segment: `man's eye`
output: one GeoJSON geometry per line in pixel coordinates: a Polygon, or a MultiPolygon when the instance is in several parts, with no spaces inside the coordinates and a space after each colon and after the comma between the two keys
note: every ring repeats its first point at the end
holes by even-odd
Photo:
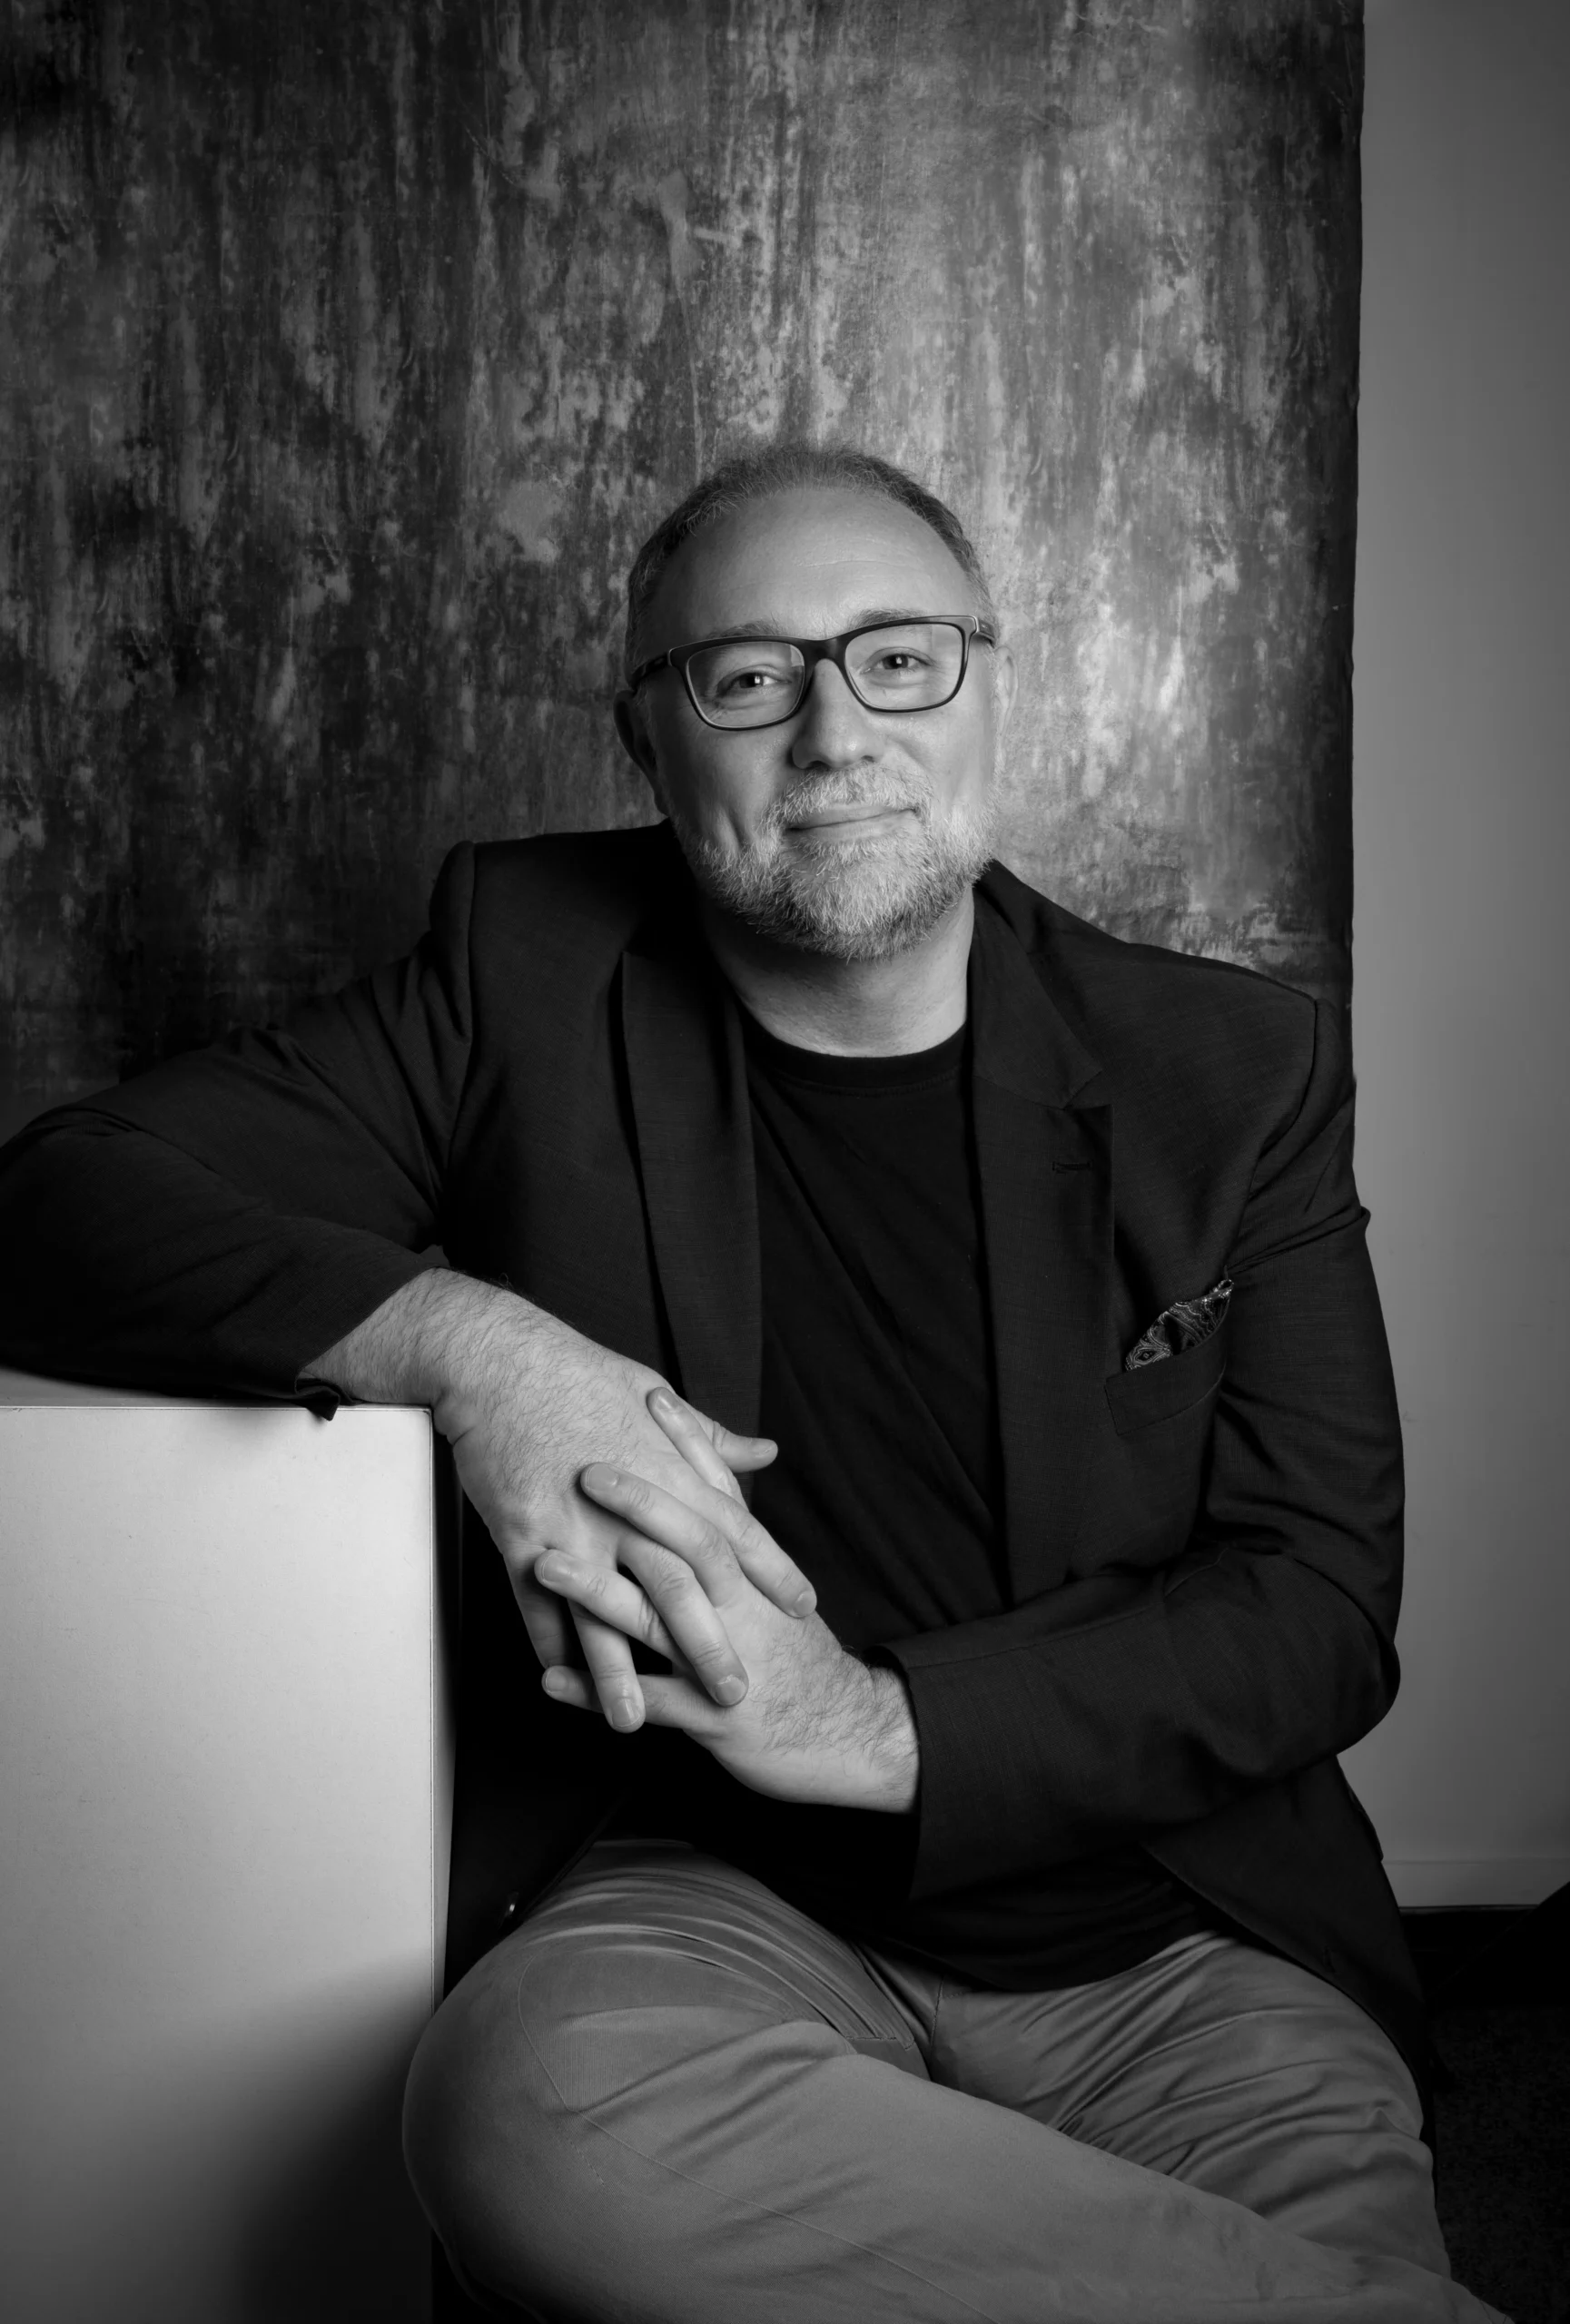
{"type": "Polygon", "coordinates": [[[877,677],[903,677],[923,674],[933,666],[930,660],[907,648],[887,650],[874,656],[866,666],[867,675],[877,677]]]}
{"type": "Polygon", "coordinates": [[[730,672],[718,680],[715,691],[722,696],[777,688],[786,683],[785,675],[777,670],[765,667],[751,667],[730,672]]]}

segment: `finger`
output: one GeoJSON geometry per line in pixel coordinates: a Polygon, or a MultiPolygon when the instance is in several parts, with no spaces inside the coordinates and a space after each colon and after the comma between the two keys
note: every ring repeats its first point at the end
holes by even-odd
{"type": "MultiPolygon", "coordinates": [[[[713,1561],[708,1531],[717,1531],[749,1582],[783,1612],[802,1623],[820,1600],[806,1575],[744,1504],[700,1484],[693,1488],[693,1502],[686,1503],[624,1469],[614,1469],[606,1462],[594,1462],[578,1481],[588,1498],[629,1521],[641,1531],[706,1571],[713,1561]],[[642,1494],[655,1494],[651,1502],[642,1502],[642,1494]],[[591,1486],[591,1473],[601,1481],[591,1486]]],[[[712,1582],[704,1582],[716,1604],[712,1582]]]]}
{"type": "Polygon", "coordinates": [[[535,1543],[528,1546],[528,1564],[521,1568],[509,1568],[509,1580],[533,1649],[543,1668],[564,1663],[569,1654],[573,1634],[569,1612],[560,1598],[534,1583],[531,1567],[541,1552],[542,1544],[535,1543]]]}
{"type": "Polygon", "coordinates": [[[558,1664],[546,1667],[542,1673],[542,1688],[552,1699],[575,1708],[598,1714],[600,1710],[598,1699],[586,1674],[568,1665],[558,1664]]]}
{"type": "Polygon", "coordinates": [[[736,1434],[716,1422],[709,1421],[707,1424],[714,1448],[734,1474],[752,1473],[769,1466],[777,1457],[778,1445],[771,1439],[736,1434]]]}
{"type": "Polygon", "coordinates": [[[652,1417],[700,1479],[713,1489],[728,1496],[740,1497],[735,1477],[714,1442],[716,1424],[709,1423],[663,1383],[651,1391],[645,1401],[652,1417]]]}
{"type": "MultiPolygon", "coordinates": [[[[704,1511],[635,1472],[596,1462],[584,1470],[578,1482],[587,1498],[624,1522],[627,1541],[640,1537],[672,1553],[697,1576],[711,1603],[723,1610],[748,1585],[725,1532],[704,1511]]],[[[710,1511],[730,1511],[736,1505],[707,1488],[695,1484],[694,1491],[710,1511]]],[[[618,1540],[618,1557],[624,1553],[618,1540]]]]}
{"type": "Polygon", "coordinates": [[[736,1474],[754,1472],[772,1463],[779,1449],[772,1439],[737,1434],[681,1399],[664,1383],[651,1392],[647,1401],[651,1413],[698,1475],[707,1483],[736,1499],[741,1498],[736,1474]]]}
{"type": "MultiPolygon", "coordinates": [[[[684,1620],[681,1637],[671,1633],[646,1587],[614,1566],[601,1566],[569,1551],[542,1551],[534,1572],[555,1599],[646,1647],[683,1669],[698,1656],[714,1681],[712,1691],[716,1701],[738,1701],[746,1691],[746,1671],[712,1608],[694,1581],[690,1567],[670,1559],[671,1571],[686,1578],[696,1620],[684,1620]]],[[[671,1590],[666,1576],[658,1576],[664,1593],[679,1603],[679,1587],[671,1590]]]]}
{"type": "Polygon", "coordinates": [[[568,1551],[550,1551],[540,1561],[541,1576],[553,1594],[568,1602],[568,1620],[576,1609],[627,1639],[673,1660],[681,1652],[639,1582],[613,1569],[606,1570],[568,1551]]]}
{"type": "MultiPolygon", "coordinates": [[[[735,1516],[723,1529],[752,1585],[783,1611],[801,1622],[815,1609],[820,1597],[800,1567],[755,1519],[726,1470],[724,1492],[735,1516]]],[[[706,1482],[714,1483],[695,1449],[698,1443],[707,1446],[710,1456],[717,1452],[706,1433],[712,1432],[732,1448],[752,1449],[757,1457],[744,1462],[752,1469],[765,1469],[779,1449],[767,1436],[735,1436],[715,1420],[708,1420],[667,1387],[657,1387],[649,1400],[649,1411],[706,1482]]]]}
{"type": "Polygon", "coordinates": [[[609,1724],[619,1732],[633,1732],[644,1723],[645,1703],[639,1679],[633,1666],[628,1640],[618,1631],[574,1605],[572,1618],[598,1702],[609,1724]]]}
{"type": "Polygon", "coordinates": [[[712,1741],[727,1731],[727,1722],[736,1716],[734,1707],[716,1705],[691,1679],[679,1676],[651,1678],[647,1682],[647,1715],[649,1725],[677,1728],[701,1742],[712,1741]]]}
{"type": "Polygon", "coordinates": [[[713,1606],[690,1565],[627,1531],[617,1543],[618,1554],[637,1577],[592,1564],[563,1551],[548,1551],[536,1568],[540,1579],[581,1610],[664,1655],[678,1668],[689,1668],[714,1700],[726,1706],[742,1700],[747,1690],[747,1673],[713,1606]]]}
{"type": "MultiPolygon", "coordinates": [[[[691,1681],[677,1678],[668,1679],[653,1678],[645,1680],[647,1724],[677,1728],[701,1741],[711,1739],[722,1731],[723,1715],[691,1681]]],[[[554,1666],[542,1673],[542,1687],[551,1699],[584,1710],[598,1709],[591,1686],[583,1673],[568,1666],[554,1666]]]]}

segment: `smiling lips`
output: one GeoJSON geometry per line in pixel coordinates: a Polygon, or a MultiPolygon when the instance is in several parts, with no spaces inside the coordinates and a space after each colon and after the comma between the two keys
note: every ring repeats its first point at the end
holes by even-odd
{"type": "Polygon", "coordinates": [[[903,803],[862,801],[823,805],[799,811],[786,819],[784,829],[789,834],[857,828],[888,822],[917,812],[913,805],[903,803]]]}

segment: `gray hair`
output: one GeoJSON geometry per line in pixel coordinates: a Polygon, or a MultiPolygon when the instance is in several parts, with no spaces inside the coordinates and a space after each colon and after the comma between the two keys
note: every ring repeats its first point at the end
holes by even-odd
{"type": "Polygon", "coordinates": [[[732,459],[705,477],[640,547],[628,575],[625,670],[628,675],[637,663],[639,637],[649,603],[668,564],[688,538],[749,502],[798,490],[838,488],[886,498],[910,510],[943,541],[971,581],[984,617],[995,623],[995,611],[977,553],[955,514],[905,471],[874,455],[850,447],[818,446],[801,440],[785,440],[732,459]]]}

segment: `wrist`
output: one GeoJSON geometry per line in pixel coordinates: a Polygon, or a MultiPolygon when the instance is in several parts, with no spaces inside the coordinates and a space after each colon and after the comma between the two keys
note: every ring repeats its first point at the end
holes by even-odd
{"type": "Polygon", "coordinates": [[[567,1329],[513,1291],[449,1271],[433,1271],[416,1322],[418,1401],[430,1404],[438,1431],[452,1442],[468,1433],[537,1359],[543,1333],[567,1329]]]}
{"type": "Polygon", "coordinates": [[[915,1807],[919,1786],[920,1760],[919,1742],[909,1693],[900,1673],[885,1666],[864,1666],[870,1694],[871,1737],[868,1756],[873,1794],[864,1804],[889,1813],[909,1813],[915,1807]]]}

